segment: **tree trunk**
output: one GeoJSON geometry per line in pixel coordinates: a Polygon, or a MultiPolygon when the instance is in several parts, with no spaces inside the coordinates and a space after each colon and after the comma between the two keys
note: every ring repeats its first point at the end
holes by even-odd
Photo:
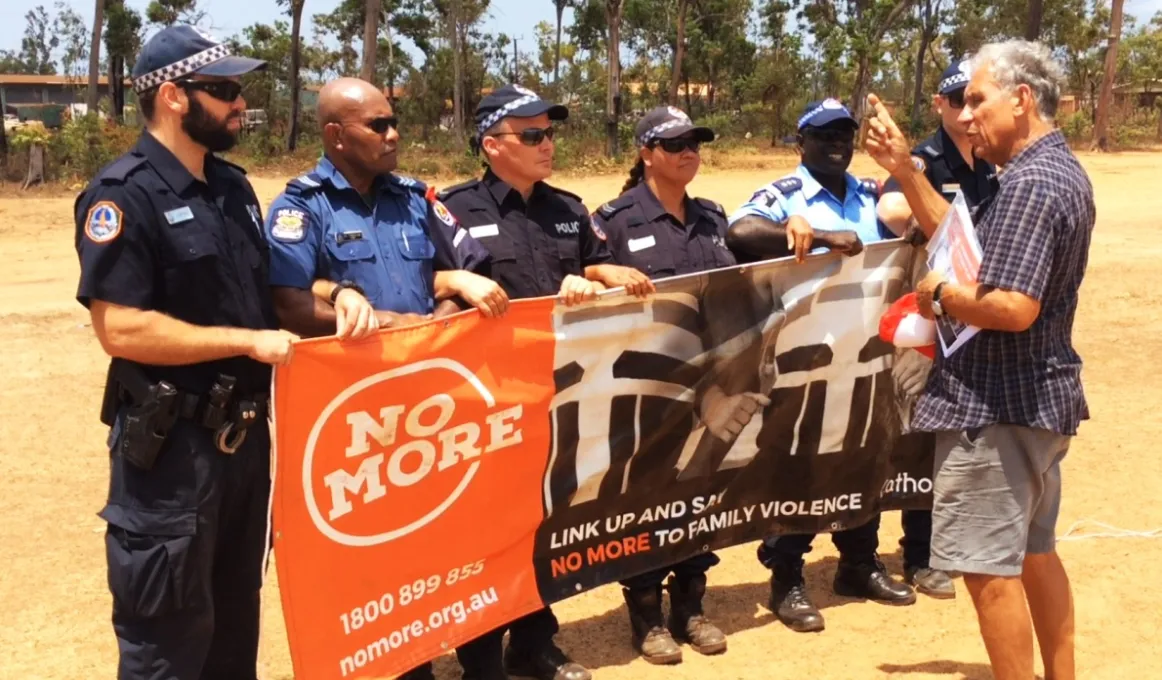
{"type": "Polygon", "coordinates": [[[1102,151],[1107,151],[1109,146],[1108,133],[1110,110],[1117,64],[1117,55],[1122,23],[1124,0],[1113,0],[1104,76],[1102,82],[1101,93],[1098,102],[1094,132],[1095,146],[1102,151]]]}
{"type": "Polygon", "coordinates": [[[111,100],[111,107],[113,118],[119,123],[124,123],[124,82],[125,76],[124,59],[122,55],[109,54],[109,71],[108,78],[111,100]]]}
{"type": "Polygon", "coordinates": [[[924,96],[924,86],[925,54],[934,37],[933,6],[933,0],[925,0],[922,4],[921,10],[922,14],[922,21],[921,40],[917,55],[914,74],[915,78],[911,119],[911,131],[914,137],[920,133],[919,126],[921,118],[921,103],[924,96]]]}
{"type": "Polygon", "coordinates": [[[464,112],[463,63],[459,25],[459,0],[452,0],[448,5],[448,15],[447,19],[449,27],[453,57],[454,80],[453,85],[453,128],[458,136],[463,130],[464,112]]]}
{"type": "Polygon", "coordinates": [[[623,0],[606,0],[605,4],[609,35],[607,43],[608,57],[607,114],[608,156],[612,158],[617,156],[619,149],[618,131],[620,108],[620,29],[623,0]]]}
{"type": "Polygon", "coordinates": [[[853,97],[850,109],[853,116],[857,121],[863,121],[870,78],[869,56],[865,53],[860,55],[858,61],[858,68],[855,83],[853,97]]]}
{"type": "Polygon", "coordinates": [[[395,78],[394,49],[393,38],[391,32],[391,22],[389,17],[385,24],[385,29],[387,38],[388,52],[388,84],[387,82],[388,91],[387,98],[393,109],[396,105],[395,92],[395,78]]]}
{"type": "MultiPolygon", "coordinates": [[[[561,43],[563,15],[565,7],[565,0],[556,0],[555,4],[556,8],[556,38],[555,51],[554,74],[554,86],[559,86],[559,69],[561,58],[561,43]]],[[[560,94],[558,91],[557,95],[559,98],[560,94]]]]}
{"type": "Polygon", "coordinates": [[[1027,20],[1024,38],[1029,41],[1037,41],[1040,37],[1043,14],[1044,4],[1043,0],[1029,0],[1027,20]]]}
{"type": "Polygon", "coordinates": [[[683,61],[685,54],[685,35],[687,12],[689,0],[679,0],[679,11],[677,23],[677,37],[674,54],[671,77],[666,103],[674,104],[678,101],[678,87],[682,72],[683,61]]]}
{"type": "Polygon", "coordinates": [[[95,11],[93,23],[90,57],[87,102],[88,112],[95,114],[98,110],[100,65],[101,37],[104,20],[104,0],[95,0],[95,11]]]}
{"type": "Polygon", "coordinates": [[[289,83],[290,91],[290,97],[289,128],[287,146],[288,152],[296,151],[300,130],[300,99],[301,81],[300,77],[301,61],[301,19],[305,0],[291,0],[292,24],[289,83]]]}
{"type": "Polygon", "coordinates": [[[363,58],[361,70],[361,78],[366,81],[374,83],[376,60],[376,53],[378,38],[378,25],[381,7],[380,0],[365,0],[365,21],[363,37],[363,58]]]}
{"type": "Polygon", "coordinates": [[[683,77],[685,88],[685,101],[686,111],[688,112],[692,110],[691,92],[691,88],[688,71],[683,71],[683,77]]]}

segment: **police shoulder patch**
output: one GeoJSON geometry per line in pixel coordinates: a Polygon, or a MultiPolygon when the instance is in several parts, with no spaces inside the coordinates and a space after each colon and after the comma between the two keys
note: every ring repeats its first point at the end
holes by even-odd
{"type": "Polygon", "coordinates": [[[912,164],[916,170],[922,173],[927,171],[927,164],[923,157],[916,155],[912,155],[911,160],[912,164]]]}
{"type": "Polygon", "coordinates": [[[123,212],[113,201],[105,200],[100,200],[90,207],[86,217],[85,226],[86,237],[92,242],[101,244],[113,241],[120,235],[123,227],[123,212]]]}
{"type": "Polygon", "coordinates": [[[606,233],[602,230],[597,221],[593,219],[589,220],[592,232],[599,240],[603,241],[607,241],[608,238],[606,233]]]}
{"type": "Polygon", "coordinates": [[[433,200],[431,204],[434,213],[439,220],[450,227],[457,227],[458,223],[455,218],[441,201],[437,200],[433,200]]]}
{"type": "Polygon", "coordinates": [[[797,177],[787,177],[776,181],[772,184],[777,190],[785,196],[789,195],[802,189],[803,184],[801,179],[797,177]]]}
{"type": "Polygon", "coordinates": [[[308,219],[305,211],[294,208],[281,208],[275,211],[271,225],[271,237],[279,241],[291,243],[304,241],[308,219]]]}

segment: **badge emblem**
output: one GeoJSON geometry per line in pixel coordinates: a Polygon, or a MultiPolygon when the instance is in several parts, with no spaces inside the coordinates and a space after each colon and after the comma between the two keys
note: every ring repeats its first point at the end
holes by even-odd
{"type": "Polygon", "coordinates": [[[681,110],[677,108],[672,106],[668,106],[667,109],[670,114],[674,117],[683,121],[688,120],[688,116],[681,110]]]}
{"type": "Polygon", "coordinates": [[[448,226],[453,227],[457,226],[456,220],[443,204],[443,203],[436,199],[432,204],[434,213],[439,220],[448,226]]]}
{"type": "Polygon", "coordinates": [[[284,208],[277,211],[271,228],[271,236],[277,240],[285,242],[298,242],[304,240],[307,221],[305,212],[298,210],[284,208]]]}
{"type": "Polygon", "coordinates": [[[107,243],[117,238],[121,232],[123,219],[123,212],[114,202],[102,200],[91,206],[86,218],[85,229],[86,236],[95,243],[107,243]]]}
{"type": "Polygon", "coordinates": [[[926,172],[926,164],[922,157],[916,156],[912,156],[911,159],[913,165],[917,171],[922,172],[926,172]]]}
{"type": "Polygon", "coordinates": [[[835,110],[842,109],[843,105],[838,101],[834,99],[826,99],[822,104],[822,109],[835,110]]]}
{"type": "Polygon", "coordinates": [[[591,221],[591,227],[592,231],[596,237],[602,241],[607,241],[607,236],[603,230],[599,226],[595,221],[591,221]]]}

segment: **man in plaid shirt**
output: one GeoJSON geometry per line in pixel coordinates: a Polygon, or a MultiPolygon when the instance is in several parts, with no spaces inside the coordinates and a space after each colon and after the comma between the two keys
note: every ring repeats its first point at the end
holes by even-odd
{"type": "MultiPolygon", "coordinates": [[[[977,285],[953,285],[933,271],[916,288],[921,312],[928,318],[945,314],[984,330],[951,357],[939,357],[914,415],[913,428],[937,433],[931,567],[962,573],[977,610],[982,634],[997,680],[1033,680],[1033,634],[1038,634],[1047,680],[1074,679],[1073,606],[1068,577],[1055,551],[1055,528],[1061,496],[1060,464],[1081,421],[1089,417],[1080,377],[1081,360],[1072,346],[1072,329],[1095,219],[1092,184],[1054,124],[1063,72],[1043,46],[1018,40],[984,46],[974,58],[962,116],[976,156],[1004,167],[995,199],[978,207],[974,219],[984,252],[977,285]]],[[[949,205],[910,163],[908,143],[874,95],[868,99],[877,112],[869,127],[868,152],[899,181],[914,213],[926,212],[937,219],[919,222],[938,225],[949,205]]]]}

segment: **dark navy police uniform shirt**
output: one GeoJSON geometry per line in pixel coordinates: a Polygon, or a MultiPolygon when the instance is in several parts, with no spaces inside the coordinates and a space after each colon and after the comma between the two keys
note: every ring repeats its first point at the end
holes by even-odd
{"type": "Polygon", "coordinates": [[[641,182],[612,201],[601,206],[593,215],[594,224],[607,236],[607,243],[615,263],[635,268],[654,279],[699,272],[736,265],[735,259],[724,243],[727,226],[726,215],[720,205],[707,199],[685,199],[686,223],[682,223],[667,211],[645,182],[641,182]]]}
{"type": "Polygon", "coordinates": [[[390,174],[378,178],[371,191],[375,203],[370,204],[347,181],[330,160],[324,157],[312,172],[290,181],[270,207],[266,227],[272,252],[271,285],[309,290],[314,280],[352,281],[361,287],[374,309],[403,313],[427,314],[434,310],[434,272],[462,269],[487,275],[488,252],[459,226],[448,210],[418,180],[390,174]]]}
{"type": "MultiPolygon", "coordinates": [[[[94,299],[117,305],[157,311],[194,325],[270,329],[278,328],[268,284],[269,252],[263,239],[260,206],[242,168],[207,154],[204,167],[206,182],[196,179],[169,150],[146,131],[132,150],[102,169],[75,201],[76,245],[81,269],[77,300],[88,308],[94,299]]],[[[144,367],[151,380],[167,380],[180,389],[198,393],[207,391],[220,372],[237,378],[239,394],[269,391],[270,368],[245,356],[193,365],[144,367]]]]}
{"type": "Polygon", "coordinates": [[[483,178],[449,188],[438,194],[463,227],[487,249],[491,256],[491,277],[514,299],[556,295],[566,275],[583,276],[584,267],[611,262],[611,257],[602,234],[595,229],[580,197],[539,181],[535,186],[527,204],[519,193],[488,169],[483,178]]]}
{"type": "MultiPolygon", "coordinates": [[[[972,168],[968,165],[951,138],[941,126],[935,134],[922,142],[913,149],[913,161],[924,173],[930,184],[951,203],[958,189],[962,191],[970,210],[992,198],[997,193],[998,186],[996,167],[982,159],[975,159],[972,168]]],[[[884,193],[902,191],[897,181],[889,178],[884,187],[884,193]]]]}

